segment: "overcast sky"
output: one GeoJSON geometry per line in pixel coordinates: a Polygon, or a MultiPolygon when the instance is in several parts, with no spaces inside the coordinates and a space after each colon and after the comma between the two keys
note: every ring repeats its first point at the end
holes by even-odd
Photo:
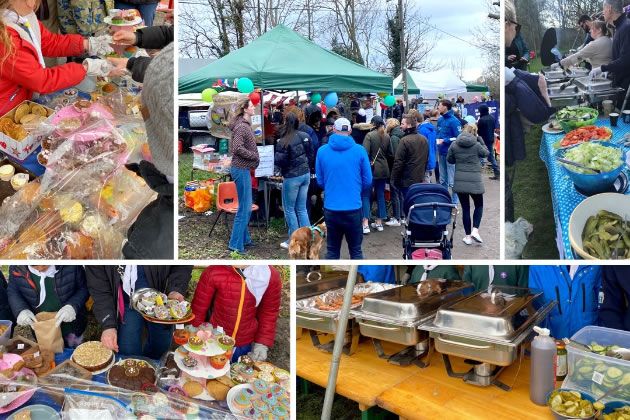
{"type": "MultiPolygon", "coordinates": [[[[444,2],[437,2],[422,1],[420,10],[423,15],[431,16],[430,23],[436,27],[444,31],[470,42],[473,38],[471,32],[474,27],[482,25],[487,18],[488,11],[485,1],[481,0],[473,1],[459,1],[452,7],[445,7],[444,2]]],[[[440,40],[437,46],[431,53],[431,57],[437,61],[442,60],[449,62],[453,56],[461,55],[466,58],[466,66],[465,79],[473,80],[480,76],[485,64],[479,50],[465,42],[440,32],[440,40]]]]}

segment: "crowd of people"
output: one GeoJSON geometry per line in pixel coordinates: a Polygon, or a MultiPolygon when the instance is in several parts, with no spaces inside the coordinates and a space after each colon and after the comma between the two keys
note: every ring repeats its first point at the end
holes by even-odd
{"type": "MultiPolygon", "coordinates": [[[[282,206],[290,237],[279,245],[288,249],[291,236],[298,228],[314,225],[322,213],[327,229],[327,259],[339,259],[342,241],[345,236],[351,258],[363,259],[361,248],[363,235],[383,231],[386,226],[401,226],[405,219],[403,204],[405,195],[411,184],[437,182],[449,190],[454,204],[461,203],[465,231],[464,244],[483,243],[479,230],[482,216],[484,188],[481,173],[483,159],[487,158],[495,174],[489,179],[499,180],[499,168],[493,154],[495,122],[486,103],[479,106],[480,118],[460,118],[460,108],[448,99],[442,99],[434,110],[427,107],[421,112],[416,101],[406,114],[400,98],[394,106],[384,108],[381,116],[375,114],[368,123],[366,108],[373,114],[369,106],[354,98],[350,104],[350,115],[345,116],[343,101],[328,110],[324,104],[306,101],[277,106],[273,111],[264,105],[266,144],[275,144],[275,164],[282,177],[282,206]],[[386,196],[388,185],[392,212],[387,209],[386,196]],[[470,215],[470,198],[475,208],[472,221],[470,215]],[[376,215],[372,216],[372,204],[376,200],[376,215]]],[[[232,133],[230,148],[233,155],[231,173],[237,188],[239,207],[235,217],[228,249],[246,255],[246,248],[256,246],[247,230],[252,211],[253,197],[253,172],[260,162],[250,119],[256,112],[251,99],[245,98],[236,105],[236,111],[230,126],[232,133]]]]}
{"type": "MultiPolygon", "coordinates": [[[[61,329],[65,348],[74,348],[83,342],[88,320],[88,311],[92,312],[102,331],[100,339],[104,346],[122,355],[160,359],[171,346],[174,326],[146,321],[129,303],[134,291],[149,287],[167,295],[169,299],[186,300],[193,266],[145,266],[127,265],[73,266],[37,265],[33,266],[10,266],[8,282],[0,271],[0,319],[9,320],[22,327],[29,327],[38,321],[36,315],[41,312],[53,312],[61,329]]],[[[271,266],[209,266],[202,273],[191,300],[192,313],[196,316],[191,324],[196,327],[205,322],[222,327],[236,342],[232,358],[235,362],[241,355],[250,354],[254,360],[263,361],[274,343],[277,319],[279,315],[282,287],[280,273],[271,266]]]]}

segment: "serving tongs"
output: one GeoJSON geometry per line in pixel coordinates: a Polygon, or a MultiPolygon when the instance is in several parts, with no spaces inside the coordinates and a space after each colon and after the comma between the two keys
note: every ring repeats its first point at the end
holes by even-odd
{"type": "Polygon", "coordinates": [[[601,170],[588,167],[579,163],[567,160],[556,156],[555,159],[562,163],[571,165],[592,171],[597,174],[601,174],[601,170]]]}

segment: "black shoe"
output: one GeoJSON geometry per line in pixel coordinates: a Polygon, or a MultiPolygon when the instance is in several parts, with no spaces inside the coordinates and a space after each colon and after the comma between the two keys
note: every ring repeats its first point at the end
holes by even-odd
{"type": "Polygon", "coordinates": [[[244,247],[249,248],[253,248],[258,246],[258,243],[253,241],[249,243],[244,245],[244,247]]]}

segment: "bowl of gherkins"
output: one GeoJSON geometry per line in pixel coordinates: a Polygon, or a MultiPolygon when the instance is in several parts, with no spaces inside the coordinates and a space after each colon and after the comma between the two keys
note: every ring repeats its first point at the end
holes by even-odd
{"type": "Polygon", "coordinates": [[[566,107],[557,112],[556,118],[565,132],[567,133],[577,128],[584,126],[593,125],[597,119],[599,114],[596,109],[584,107],[566,107]]]}
{"type": "Polygon", "coordinates": [[[579,256],[585,259],[630,259],[630,196],[616,193],[603,193],[589,197],[581,202],[574,210],[569,221],[569,240],[572,248],[579,256]]]}

